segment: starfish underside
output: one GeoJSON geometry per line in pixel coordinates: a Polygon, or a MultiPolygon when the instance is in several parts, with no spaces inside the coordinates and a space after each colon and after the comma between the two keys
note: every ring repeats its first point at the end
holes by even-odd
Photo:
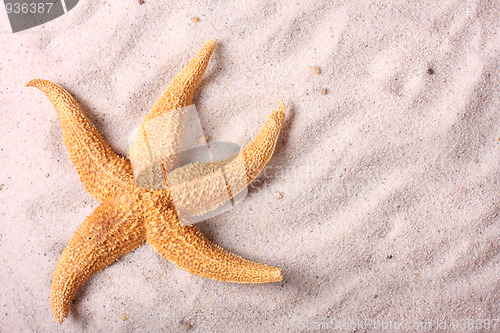
{"type": "MultiPolygon", "coordinates": [[[[222,281],[241,283],[265,283],[283,280],[281,269],[249,261],[226,251],[204,237],[197,227],[191,225],[182,227],[172,200],[172,193],[167,184],[161,189],[154,190],[136,186],[130,160],[115,154],[87,118],[78,104],[69,93],[59,86],[47,80],[35,79],[26,85],[39,88],[49,99],[58,113],[62,129],[63,141],[82,182],[91,195],[100,201],[100,205],[82,224],[61,255],[54,274],[51,292],[51,308],[56,319],[60,324],[68,316],[70,304],[76,290],[93,274],[105,268],[124,254],[133,250],[145,242],[151,245],[159,254],[191,274],[222,281]]],[[[206,69],[216,41],[211,39],[175,78],[144,119],[141,130],[146,122],[163,114],[186,107],[192,103],[193,94],[206,69]]],[[[285,108],[280,100],[278,110],[272,112],[263,128],[254,140],[240,151],[239,160],[244,166],[247,185],[257,176],[271,158],[284,118],[285,108]]],[[[191,198],[198,198],[190,187],[217,164],[230,167],[232,162],[226,161],[213,162],[209,167],[203,163],[176,168],[177,161],[165,158],[161,161],[164,173],[174,179],[184,179],[184,187],[180,192],[191,198]]],[[[181,124],[172,124],[171,133],[182,132],[181,124]]],[[[174,151],[179,143],[173,135],[169,144],[174,151]]],[[[199,198],[200,207],[196,213],[203,213],[211,207],[203,207],[199,198]]],[[[222,199],[213,197],[211,201],[218,205],[222,199]]],[[[206,183],[207,192],[211,191],[209,178],[206,183]]]]}

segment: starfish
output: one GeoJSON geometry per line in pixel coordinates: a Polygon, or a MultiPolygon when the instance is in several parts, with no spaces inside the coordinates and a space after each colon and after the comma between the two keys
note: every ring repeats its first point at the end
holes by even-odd
{"type": "MultiPolygon", "coordinates": [[[[269,283],[283,280],[281,269],[249,261],[227,251],[205,238],[198,228],[192,225],[185,226],[181,225],[168,184],[159,189],[143,188],[135,181],[130,159],[122,157],[114,152],[87,118],[74,98],[61,87],[47,80],[34,79],[26,85],[36,87],[47,96],[57,112],[61,124],[63,141],[73,164],[85,188],[100,204],[78,229],[63,252],[55,269],[51,291],[51,307],[56,320],[60,323],[68,317],[71,301],[77,289],[93,274],[108,266],[124,254],[131,251],[146,242],[162,256],[189,273],[216,280],[239,283],[269,283]]],[[[207,175],[207,166],[230,167],[237,160],[243,165],[248,185],[266,165],[272,154],[284,120],[285,108],[280,99],[278,109],[272,112],[264,126],[254,140],[242,149],[237,159],[195,164],[176,168],[176,162],[164,158],[161,162],[165,176],[172,175],[169,179],[184,179],[184,197],[197,198],[202,194],[193,193],[191,186],[200,179],[200,175],[207,175]]],[[[209,40],[189,63],[174,79],[144,119],[141,128],[151,119],[188,106],[192,103],[194,91],[205,71],[216,44],[216,40],[209,40]]],[[[210,192],[210,179],[205,178],[205,192],[210,192]]],[[[175,134],[171,139],[170,146],[178,145],[175,134]]],[[[179,124],[173,124],[171,129],[178,129],[179,124]]],[[[217,206],[221,200],[214,198],[217,206]]],[[[201,211],[214,208],[206,206],[201,211]]]]}

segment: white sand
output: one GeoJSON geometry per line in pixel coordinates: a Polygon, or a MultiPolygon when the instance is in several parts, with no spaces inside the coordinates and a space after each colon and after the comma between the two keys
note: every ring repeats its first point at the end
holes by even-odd
{"type": "MultiPolygon", "coordinates": [[[[500,4],[495,1],[443,1],[411,6],[408,1],[364,2],[294,1],[207,1],[200,4],[189,1],[113,1],[82,1],[65,16],[19,34],[0,34],[0,129],[3,137],[0,143],[0,332],[27,331],[134,331],[205,332],[211,330],[251,332],[331,329],[336,322],[362,331],[355,321],[409,324],[429,321],[433,326],[466,318],[475,319],[475,328],[486,319],[500,318],[500,97],[500,4]],[[88,280],[75,296],[69,318],[60,326],[52,316],[49,298],[52,275],[61,252],[82,221],[99,205],[81,185],[64,147],[56,111],[40,91],[22,86],[32,78],[48,78],[73,93],[93,123],[118,153],[126,154],[128,136],[172,78],[210,37],[219,41],[206,75],[194,98],[206,134],[214,141],[230,141],[244,146],[258,131],[280,97],[287,105],[287,118],[280,141],[265,176],[261,174],[240,206],[199,225],[208,238],[235,254],[284,269],[284,283],[249,285],[223,283],[190,275],[167,261],[146,244],[88,280]],[[321,74],[314,74],[310,66],[319,66],[321,74]]],[[[5,13],[1,12],[2,32],[8,29],[5,13]]]]}

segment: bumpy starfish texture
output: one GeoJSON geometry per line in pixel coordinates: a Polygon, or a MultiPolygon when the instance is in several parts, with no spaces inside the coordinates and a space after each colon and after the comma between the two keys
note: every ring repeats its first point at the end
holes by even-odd
{"type": "MultiPolygon", "coordinates": [[[[181,226],[168,184],[162,189],[149,189],[136,186],[130,160],[115,154],[87,118],[78,104],[69,93],[57,85],[47,80],[35,79],[26,85],[39,88],[50,100],[57,112],[61,122],[63,140],[71,160],[82,182],[91,195],[100,201],[100,205],[82,224],[61,255],[54,274],[51,292],[51,308],[56,319],[60,324],[67,317],[73,295],[88,277],[109,265],[124,254],[133,250],[145,242],[151,245],[158,253],[184,270],[196,275],[217,280],[240,283],[264,283],[282,280],[281,269],[249,261],[227,252],[204,237],[195,225],[181,226]]],[[[182,190],[186,197],[198,199],[191,186],[205,177],[201,184],[209,194],[212,185],[209,171],[217,167],[226,167],[229,177],[236,160],[245,167],[247,185],[257,176],[271,157],[284,119],[285,107],[280,100],[278,110],[273,112],[256,138],[242,150],[238,158],[213,162],[208,169],[207,164],[190,165],[175,169],[176,160],[166,158],[161,161],[164,172],[172,174],[171,179],[181,179],[185,186],[182,190]]],[[[216,41],[211,39],[175,78],[147,115],[143,123],[163,114],[188,106],[192,103],[193,94],[206,69],[216,41]]],[[[178,151],[179,144],[177,135],[172,135],[170,144],[172,151],[178,151]]],[[[172,124],[171,131],[182,131],[182,123],[172,124]]],[[[202,207],[195,213],[201,213],[214,207],[202,207]]],[[[221,202],[221,198],[212,198],[216,206],[221,202]]]]}

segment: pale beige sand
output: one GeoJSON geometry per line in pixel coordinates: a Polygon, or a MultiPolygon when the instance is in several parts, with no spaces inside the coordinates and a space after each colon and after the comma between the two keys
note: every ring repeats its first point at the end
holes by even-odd
{"type": "MultiPolygon", "coordinates": [[[[355,322],[401,323],[428,322],[434,325],[472,318],[475,326],[500,317],[500,97],[500,6],[498,1],[431,1],[418,5],[403,1],[368,2],[290,1],[150,1],[81,1],[71,12],[49,23],[18,34],[0,34],[0,162],[0,331],[130,332],[134,331],[203,332],[214,330],[233,332],[293,331],[335,328],[334,324],[350,325],[346,331],[369,329],[355,322]],[[98,204],[83,188],[65,150],[56,113],[42,92],[22,86],[32,78],[47,78],[69,90],[116,152],[126,154],[129,134],[170,81],[207,39],[217,38],[219,42],[206,75],[194,98],[206,134],[213,140],[248,144],[281,97],[287,106],[287,119],[277,149],[265,173],[251,186],[249,195],[238,207],[199,225],[205,234],[221,246],[249,259],[283,268],[284,283],[261,285],[227,284],[190,275],[163,259],[146,244],[90,279],[76,294],[68,319],[59,326],[51,314],[49,298],[52,275],[61,252],[82,221],[98,204]],[[320,75],[310,66],[319,66],[320,75]]],[[[9,29],[2,11],[2,30],[9,29]]]]}

